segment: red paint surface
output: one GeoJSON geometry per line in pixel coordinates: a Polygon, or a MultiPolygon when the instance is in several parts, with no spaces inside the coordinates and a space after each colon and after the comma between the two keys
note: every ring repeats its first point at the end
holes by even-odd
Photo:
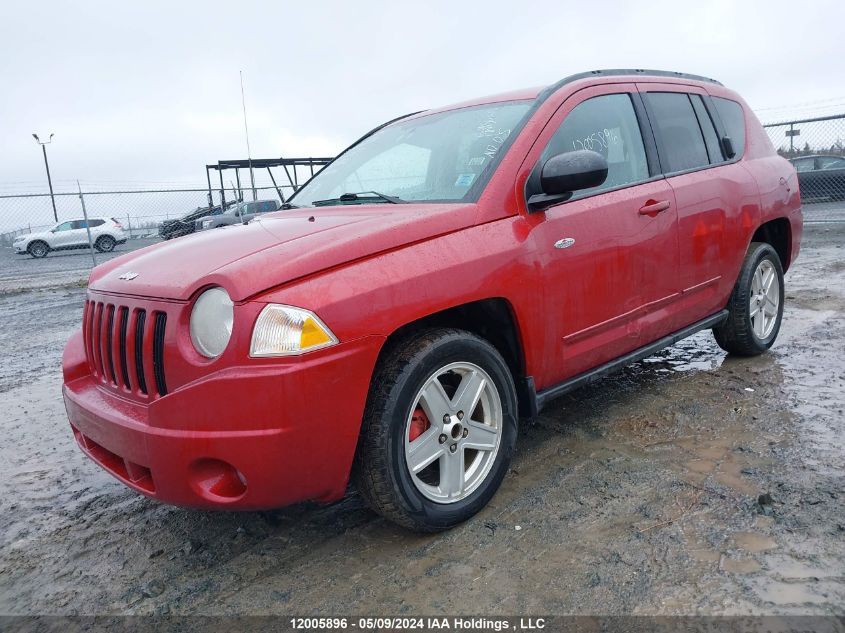
{"type": "MultiPolygon", "coordinates": [[[[383,342],[400,327],[436,312],[480,299],[500,298],[510,307],[517,326],[526,373],[540,390],[688,325],[725,306],[753,232],[764,222],[784,217],[791,226],[790,262],[797,256],[802,230],[797,178],[789,163],[776,155],[764,131],[747,108],[746,152],[741,161],[561,204],[540,213],[527,214],[523,185],[549,137],[570,110],[590,95],[652,89],[696,91],[743,101],[734,92],[712,84],[640,76],[588,78],[567,84],[541,105],[516,139],[477,203],[350,206],[286,211],[234,230],[204,232],[124,255],[95,268],[90,278],[88,311],[100,304],[167,314],[164,356],[169,393],[163,396],[138,390],[133,348],[127,351],[131,388],[109,381],[108,370],[86,360],[90,335],[75,334],[68,343],[63,358],[65,403],[76,437],[84,452],[132,488],[166,502],[190,506],[247,509],[275,507],[307,499],[330,500],[341,497],[347,484],[371,377],[383,342]],[[314,310],[342,343],[299,357],[254,360],[247,355],[252,327],[262,307],[272,301],[314,310]],[[192,347],[187,326],[193,299],[210,285],[222,285],[236,302],[234,332],[225,353],[212,361],[200,356],[192,347]],[[666,201],[671,205],[657,213],[640,213],[641,207],[666,201]],[[555,240],[575,238],[572,248],[554,249],[555,240]],[[126,270],[140,273],[129,283],[117,279],[126,270]]],[[[146,336],[143,348],[146,383],[152,388],[152,341],[146,336]]],[[[532,98],[537,91],[524,91],[491,100],[532,98]]],[[[412,428],[410,438],[424,426],[422,421],[412,428]]]]}

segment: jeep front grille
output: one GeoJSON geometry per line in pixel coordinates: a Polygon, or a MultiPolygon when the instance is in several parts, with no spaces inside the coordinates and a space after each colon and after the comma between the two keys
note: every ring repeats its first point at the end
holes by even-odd
{"type": "Polygon", "coordinates": [[[89,300],[85,303],[83,317],[83,333],[86,356],[92,373],[104,384],[113,388],[149,398],[156,398],[167,394],[164,353],[167,315],[164,311],[152,310],[149,318],[146,308],[89,300]]]}

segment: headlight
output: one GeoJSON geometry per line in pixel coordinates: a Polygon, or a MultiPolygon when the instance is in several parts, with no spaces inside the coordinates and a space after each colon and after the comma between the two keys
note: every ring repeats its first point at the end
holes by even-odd
{"type": "Polygon", "coordinates": [[[190,319],[190,333],[193,344],[197,351],[204,356],[211,358],[219,356],[225,349],[231,337],[233,326],[233,303],[225,289],[219,287],[214,287],[207,290],[200,295],[194,304],[190,319]]]}
{"type": "Polygon", "coordinates": [[[206,220],[202,221],[202,226],[203,228],[207,228],[211,225],[212,221],[213,220],[206,220]]]}
{"type": "Polygon", "coordinates": [[[266,357],[296,355],[330,346],[338,343],[338,339],[314,313],[306,310],[278,304],[269,304],[261,312],[253,330],[250,352],[251,357],[266,357]]]}

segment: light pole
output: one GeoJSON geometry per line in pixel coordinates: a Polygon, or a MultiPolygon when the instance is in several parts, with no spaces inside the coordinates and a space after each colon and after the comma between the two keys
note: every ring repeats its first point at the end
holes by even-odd
{"type": "Polygon", "coordinates": [[[53,133],[50,134],[48,141],[42,143],[37,134],[33,133],[32,135],[35,139],[37,143],[41,146],[43,153],[51,199],[52,206],[54,214],[54,221],[58,222],[57,213],[51,179],[49,167],[46,150],[46,145],[52,142],[53,133]]]}

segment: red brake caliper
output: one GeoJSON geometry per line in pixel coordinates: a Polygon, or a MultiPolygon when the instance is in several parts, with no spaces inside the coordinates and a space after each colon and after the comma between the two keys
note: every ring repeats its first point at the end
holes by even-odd
{"type": "Polygon", "coordinates": [[[425,413],[421,407],[417,407],[412,417],[409,432],[409,442],[412,442],[425,432],[430,427],[430,423],[425,413]]]}

